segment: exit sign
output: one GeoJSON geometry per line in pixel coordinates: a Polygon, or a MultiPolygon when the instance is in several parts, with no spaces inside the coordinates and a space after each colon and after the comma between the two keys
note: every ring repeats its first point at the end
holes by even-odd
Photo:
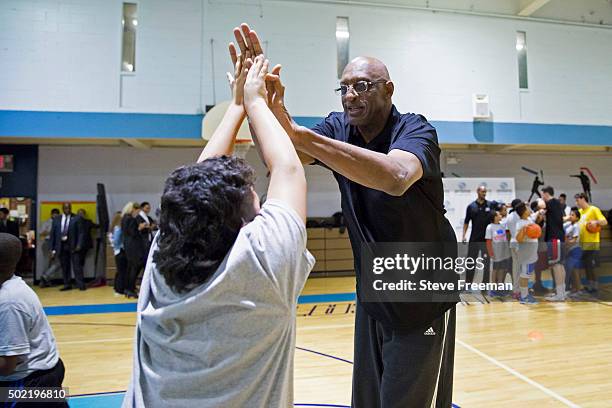
{"type": "Polygon", "coordinates": [[[0,155],[0,172],[12,172],[14,163],[13,159],[13,155],[0,155]]]}

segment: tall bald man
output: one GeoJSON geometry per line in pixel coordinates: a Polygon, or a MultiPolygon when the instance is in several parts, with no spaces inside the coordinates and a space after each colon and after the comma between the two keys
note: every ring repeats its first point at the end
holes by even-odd
{"type": "MultiPolygon", "coordinates": [[[[269,103],[276,117],[289,134],[304,163],[322,164],[333,172],[340,188],[342,209],[347,224],[354,255],[358,298],[356,311],[352,406],[357,407],[451,407],[455,330],[455,303],[422,303],[362,302],[361,243],[378,242],[456,242],[455,234],[444,214],[443,201],[444,197],[439,162],[440,151],[434,127],[421,114],[400,114],[392,102],[394,85],[384,64],[375,58],[359,56],[345,67],[337,92],[342,98],[343,112],[333,112],[311,130],[293,122],[284,105],[283,96],[284,90],[279,77],[280,65],[273,69],[268,90],[269,103]]],[[[243,52],[248,49],[255,54],[261,53],[259,38],[245,24],[233,32],[243,52]]]]}

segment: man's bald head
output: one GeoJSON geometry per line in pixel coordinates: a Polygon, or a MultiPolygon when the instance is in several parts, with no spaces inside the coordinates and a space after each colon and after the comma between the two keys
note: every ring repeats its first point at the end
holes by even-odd
{"type": "Polygon", "coordinates": [[[367,82],[365,90],[356,91],[354,87],[342,96],[342,104],[350,124],[359,128],[361,133],[373,137],[383,128],[392,109],[392,97],[394,90],[394,86],[390,79],[386,65],[376,58],[362,56],[354,59],[345,67],[340,81],[342,85],[354,86],[360,82],[367,82]]]}
{"type": "Polygon", "coordinates": [[[370,79],[373,80],[385,80],[390,81],[390,76],[388,70],[385,64],[381,61],[376,58],[372,57],[364,56],[359,56],[350,61],[345,68],[343,72],[343,75],[348,72],[356,70],[366,72],[371,76],[370,79]]]}

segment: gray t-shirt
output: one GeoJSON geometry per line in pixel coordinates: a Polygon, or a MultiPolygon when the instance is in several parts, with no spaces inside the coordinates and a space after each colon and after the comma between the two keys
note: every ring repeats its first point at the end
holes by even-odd
{"type": "MultiPolygon", "coordinates": [[[[538,259],[538,239],[530,238],[525,235],[523,242],[518,243],[518,260],[519,264],[528,264],[535,263],[538,259]]],[[[528,219],[519,219],[516,224],[516,233],[517,233],[527,226],[534,223],[534,222],[528,219]]]]}
{"type": "Polygon", "coordinates": [[[567,221],[564,225],[565,235],[566,235],[565,240],[566,238],[567,248],[568,252],[580,246],[580,226],[579,222],[573,223],[567,221]],[[569,243],[569,239],[574,238],[577,240],[573,243],[569,243]]]}
{"type": "Polygon", "coordinates": [[[52,369],[58,362],[59,356],[54,335],[40,301],[34,291],[19,276],[14,276],[0,286],[0,356],[22,356],[14,372],[8,376],[0,376],[0,381],[13,381],[25,378],[35,371],[52,369]]]}
{"type": "Polygon", "coordinates": [[[235,243],[216,272],[203,284],[184,294],[177,294],[167,286],[163,277],[156,269],[151,256],[157,248],[156,237],[145,270],[139,299],[132,379],[122,407],[293,407],[293,361],[295,345],[295,318],[297,298],[314,264],[314,259],[306,248],[306,230],[303,222],[294,211],[281,201],[269,200],[263,206],[260,214],[240,231],[235,243]]]}
{"type": "Polygon", "coordinates": [[[489,239],[492,241],[493,253],[493,261],[496,262],[502,261],[510,257],[510,252],[509,245],[506,234],[506,229],[505,225],[500,224],[496,224],[490,223],[487,227],[485,234],[485,239],[489,239]]]}

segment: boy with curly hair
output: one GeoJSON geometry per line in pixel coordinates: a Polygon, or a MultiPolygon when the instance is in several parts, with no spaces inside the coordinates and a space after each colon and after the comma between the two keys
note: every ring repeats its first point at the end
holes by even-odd
{"type": "Polygon", "coordinates": [[[216,131],[200,156],[199,163],[178,168],[167,179],[161,201],[160,231],[153,242],[140,291],[132,380],[123,403],[124,407],[275,407],[293,405],[293,359],[295,344],[295,315],[297,298],[315,261],[306,248],[306,182],[303,168],[288,136],[267,106],[266,77],[269,62],[259,55],[252,64],[247,55],[237,56],[235,46],[230,43],[230,53],[235,64],[235,78],[232,82],[233,101],[216,131]],[[271,173],[266,202],[262,207],[254,188],[254,171],[244,160],[231,156],[234,138],[246,113],[249,118],[262,158],[271,173]]]}

